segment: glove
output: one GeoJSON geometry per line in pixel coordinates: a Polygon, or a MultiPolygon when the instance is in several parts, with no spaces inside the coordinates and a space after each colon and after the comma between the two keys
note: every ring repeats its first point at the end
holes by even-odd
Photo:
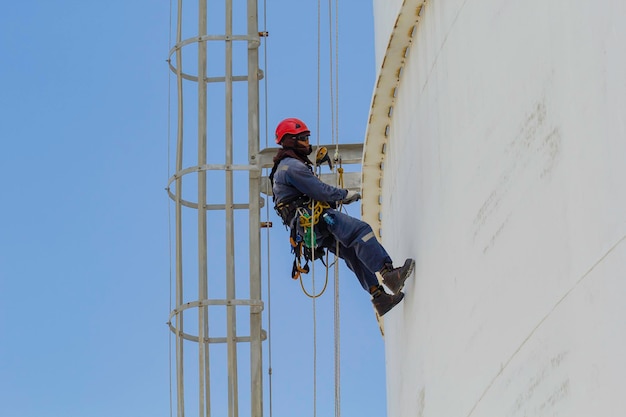
{"type": "Polygon", "coordinates": [[[361,195],[359,192],[351,190],[346,190],[348,191],[346,196],[341,202],[344,204],[348,204],[352,203],[361,199],[361,195]]]}

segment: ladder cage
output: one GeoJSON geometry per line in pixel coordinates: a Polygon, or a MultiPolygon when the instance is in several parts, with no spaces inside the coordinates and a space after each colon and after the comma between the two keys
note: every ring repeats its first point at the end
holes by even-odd
{"type": "Polygon", "coordinates": [[[167,193],[174,207],[175,265],[174,298],[168,324],[175,340],[175,407],[177,416],[194,415],[204,416],[225,415],[236,417],[241,413],[257,417],[263,415],[262,364],[262,340],[266,337],[262,327],[262,312],[260,250],[260,186],[261,168],[259,164],[259,80],[263,76],[258,66],[259,31],[257,0],[192,0],[172,2],[172,23],[175,28],[175,43],[169,51],[168,64],[175,83],[172,87],[172,113],[177,122],[172,126],[170,149],[170,166],[175,167],[167,184],[167,193]]]}

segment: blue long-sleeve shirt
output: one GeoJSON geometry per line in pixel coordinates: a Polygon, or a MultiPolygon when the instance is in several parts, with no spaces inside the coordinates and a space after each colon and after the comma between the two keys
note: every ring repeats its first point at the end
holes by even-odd
{"type": "Polygon", "coordinates": [[[274,181],[273,190],[276,201],[278,203],[296,198],[304,194],[316,201],[333,202],[343,200],[347,194],[347,190],[338,188],[325,183],[315,176],[309,166],[295,158],[287,157],[280,161],[274,176],[274,181]]]}

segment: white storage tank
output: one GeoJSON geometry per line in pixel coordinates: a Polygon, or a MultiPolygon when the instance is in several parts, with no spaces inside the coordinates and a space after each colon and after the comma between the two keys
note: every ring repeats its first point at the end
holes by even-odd
{"type": "Polygon", "coordinates": [[[626,105],[626,1],[540,0],[516,1],[486,0],[374,0],[378,83],[374,92],[364,152],[362,215],[378,233],[394,259],[416,258],[416,276],[406,284],[404,302],[384,317],[388,416],[622,416],[626,407],[623,381],[626,369],[626,105]]]}

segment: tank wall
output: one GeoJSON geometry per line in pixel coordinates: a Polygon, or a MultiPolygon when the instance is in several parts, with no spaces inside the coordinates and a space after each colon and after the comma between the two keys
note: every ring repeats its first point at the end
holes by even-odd
{"type": "Polygon", "coordinates": [[[393,29],[395,21],[403,1],[403,0],[375,1],[373,3],[374,22],[375,40],[375,49],[376,65],[380,69],[385,52],[387,47],[390,35],[393,29]]]}
{"type": "MultiPolygon", "coordinates": [[[[425,416],[620,415],[626,407],[626,397],[621,394],[621,376],[626,373],[626,279],[626,24],[626,2],[605,0],[592,5],[582,0],[504,2],[498,0],[427,1],[403,73],[392,121],[383,181],[382,240],[398,264],[408,255],[417,259],[415,280],[407,283],[405,302],[385,316],[388,416],[425,416]]],[[[378,62],[390,25],[380,22],[376,21],[378,62]]],[[[386,1],[376,1],[374,10],[384,10],[386,1]]]]}

